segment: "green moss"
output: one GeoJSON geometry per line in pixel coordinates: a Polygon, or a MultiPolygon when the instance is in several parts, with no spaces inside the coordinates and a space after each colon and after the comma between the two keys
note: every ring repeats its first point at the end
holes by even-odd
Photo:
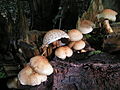
{"type": "Polygon", "coordinates": [[[3,67],[0,67],[0,79],[3,78],[7,77],[6,73],[4,71],[3,67]]]}
{"type": "Polygon", "coordinates": [[[94,51],[92,51],[87,55],[90,56],[98,54],[103,53],[102,51],[98,50],[94,51]]]}

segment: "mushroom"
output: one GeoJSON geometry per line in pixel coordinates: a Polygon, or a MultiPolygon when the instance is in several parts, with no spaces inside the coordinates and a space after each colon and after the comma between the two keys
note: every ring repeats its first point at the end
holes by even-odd
{"type": "Polygon", "coordinates": [[[64,47],[60,47],[55,50],[55,55],[60,58],[64,60],[66,57],[71,57],[73,54],[72,48],[71,50],[68,46],[62,46],[64,47]]]}
{"type": "Polygon", "coordinates": [[[66,57],[70,57],[74,54],[73,53],[72,49],[67,46],[64,46],[66,57]]]}
{"type": "Polygon", "coordinates": [[[40,74],[45,75],[49,75],[53,73],[53,68],[50,63],[49,63],[47,58],[43,56],[35,56],[30,59],[30,63],[29,63],[31,67],[32,67],[34,71],[40,74]]]}
{"type": "MultiPolygon", "coordinates": [[[[53,30],[48,31],[45,35],[43,39],[43,43],[42,48],[46,47],[48,47],[49,44],[53,43],[53,48],[52,49],[63,45],[61,41],[60,40],[60,39],[65,38],[69,38],[68,34],[65,32],[61,30],[57,29],[53,29],[53,30]]],[[[43,54],[41,55],[44,55],[45,54],[47,50],[43,50],[43,54]]],[[[48,48],[46,48],[46,49],[47,49],[48,48]]],[[[49,53],[48,52],[48,54],[49,54],[49,53]]]]}
{"type": "Polygon", "coordinates": [[[109,19],[111,21],[116,21],[116,15],[119,14],[115,11],[111,9],[104,9],[101,13],[97,15],[97,19],[100,20],[104,20],[103,24],[106,29],[107,34],[108,33],[112,33],[113,31],[109,23],[109,19]]]}
{"type": "Polygon", "coordinates": [[[69,31],[68,34],[70,38],[71,41],[77,41],[82,39],[83,37],[82,33],[78,30],[77,29],[73,29],[69,31]]]}
{"type": "Polygon", "coordinates": [[[55,56],[56,56],[64,60],[66,57],[65,50],[64,52],[64,47],[60,47],[56,49],[55,52],[55,56]]]}
{"type": "Polygon", "coordinates": [[[85,46],[85,42],[83,40],[79,40],[78,42],[77,40],[73,46],[73,49],[78,50],[82,50],[85,46]]]}
{"type": "Polygon", "coordinates": [[[37,73],[28,65],[25,67],[19,72],[18,77],[19,80],[22,85],[29,85],[33,86],[41,84],[41,82],[43,82],[47,80],[47,76],[45,75],[41,75],[37,73]]]}
{"type": "Polygon", "coordinates": [[[61,30],[57,29],[53,29],[53,30],[48,31],[45,35],[43,39],[43,45],[41,46],[44,46],[49,45],[49,44],[62,38],[69,38],[68,34],[65,32],[61,30]]]}
{"type": "Polygon", "coordinates": [[[87,34],[93,31],[93,26],[94,28],[95,24],[89,20],[82,20],[80,23],[80,25],[78,25],[78,31],[79,29],[82,34],[87,34]]]}

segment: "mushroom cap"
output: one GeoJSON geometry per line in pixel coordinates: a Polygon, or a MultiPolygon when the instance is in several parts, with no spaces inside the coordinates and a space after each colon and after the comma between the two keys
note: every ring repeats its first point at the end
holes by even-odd
{"type": "Polygon", "coordinates": [[[83,26],[88,27],[86,26],[90,27],[88,26],[94,27],[95,25],[92,21],[88,20],[83,20],[80,22],[80,26],[83,26]]]}
{"type": "Polygon", "coordinates": [[[62,59],[65,59],[67,57],[71,57],[73,54],[72,48],[71,50],[68,46],[62,46],[64,47],[60,47],[56,49],[55,54],[56,56],[62,59]]]}
{"type": "Polygon", "coordinates": [[[48,31],[45,35],[43,39],[43,45],[47,45],[53,42],[62,38],[69,38],[68,34],[65,32],[61,30],[57,29],[53,29],[53,30],[48,31]]]}
{"type": "Polygon", "coordinates": [[[93,28],[91,27],[82,27],[82,25],[79,29],[82,33],[83,34],[87,34],[93,31],[93,28]]]}
{"type": "Polygon", "coordinates": [[[83,37],[82,33],[78,30],[77,29],[73,29],[69,31],[68,34],[70,38],[71,41],[77,41],[82,39],[83,37]]]}
{"type": "Polygon", "coordinates": [[[43,82],[47,80],[47,76],[45,75],[41,75],[32,70],[32,68],[28,65],[20,71],[18,75],[18,78],[21,84],[24,85],[29,85],[33,86],[41,84],[41,82],[43,82]]]}
{"type": "Polygon", "coordinates": [[[73,49],[78,50],[80,50],[84,48],[85,46],[85,42],[82,40],[78,41],[76,41],[73,47],[73,49]]]}
{"type": "Polygon", "coordinates": [[[115,11],[111,9],[104,9],[102,12],[102,14],[107,14],[112,15],[110,14],[115,15],[119,14],[115,11]]]}
{"type": "Polygon", "coordinates": [[[66,50],[64,50],[67,57],[71,57],[73,54],[73,53],[72,49],[67,46],[64,46],[64,49],[66,50]]]}
{"type": "Polygon", "coordinates": [[[101,18],[108,19],[112,21],[116,21],[116,15],[119,14],[115,11],[111,9],[104,9],[101,13],[97,15],[97,18],[100,19],[101,18]]]}
{"type": "Polygon", "coordinates": [[[93,28],[91,28],[95,26],[95,24],[89,20],[83,20],[82,22],[81,20],[79,27],[78,28],[82,34],[87,34],[93,31],[93,28]]]}
{"type": "Polygon", "coordinates": [[[53,68],[50,63],[49,63],[47,58],[44,56],[34,56],[36,57],[32,57],[30,60],[30,64],[29,62],[30,65],[33,69],[34,70],[38,73],[44,75],[49,75],[53,73],[53,68]]]}
{"type": "Polygon", "coordinates": [[[64,47],[60,47],[55,50],[55,55],[60,58],[64,60],[66,57],[65,50],[64,52],[64,47]]]}

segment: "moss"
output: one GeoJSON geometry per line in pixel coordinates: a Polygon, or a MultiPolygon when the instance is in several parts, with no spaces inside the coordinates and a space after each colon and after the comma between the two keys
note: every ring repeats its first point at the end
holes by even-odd
{"type": "Polygon", "coordinates": [[[2,78],[6,78],[7,76],[5,72],[4,71],[3,67],[0,67],[0,80],[2,78]]]}

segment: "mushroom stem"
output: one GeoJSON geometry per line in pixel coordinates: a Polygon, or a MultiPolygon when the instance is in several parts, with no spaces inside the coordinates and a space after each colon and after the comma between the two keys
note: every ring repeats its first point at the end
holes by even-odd
{"type": "Polygon", "coordinates": [[[75,42],[76,41],[71,41],[68,46],[68,47],[72,48],[74,46],[75,42]]]}
{"type": "Polygon", "coordinates": [[[113,31],[109,23],[109,20],[104,20],[104,24],[103,22],[105,29],[106,27],[106,32],[108,33],[112,33],[113,31]]]}
{"type": "Polygon", "coordinates": [[[46,54],[47,50],[47,47],[44,47],[43,50],[43,54],[42,52],[41,56],[47,56],[47,52],[46,54]]]}

